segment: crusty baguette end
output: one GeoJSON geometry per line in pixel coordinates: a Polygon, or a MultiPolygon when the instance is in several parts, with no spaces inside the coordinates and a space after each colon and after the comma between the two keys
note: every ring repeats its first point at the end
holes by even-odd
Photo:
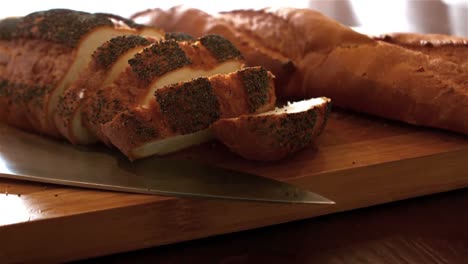
{"type": "Polygon", "coordinates": [[[288,104],[287,106],[257,115],[244,115],[235,118],[221,119],[214,123],[212,127],[215,137],[235,153],[247,159],[253,160],[268,161],[279,160],[310,145],[318,135],[320,135],[326,124],[327,119],[331,104],[329,98],[321,97],[288,104]]]}

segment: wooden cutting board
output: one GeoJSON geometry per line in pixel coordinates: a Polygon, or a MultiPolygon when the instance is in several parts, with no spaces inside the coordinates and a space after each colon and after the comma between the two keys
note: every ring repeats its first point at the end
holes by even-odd
{"type": "Polygon", "coordinates": [[[14,262],[65,261],[121,252],[260,227],[419,196],[468,186],[468,137],[431,129],[419,128],[360,115],[334,112],[324,133],[315,145],[281,162],[269,163],[250,162],[237,157],[218,144],[211,143],[179,153],[175,156],[194,159],[221,166],[254,173],[292,183],[317,192],[335,201],[336,205],[281,204],[204,199],[196,199],[127,194],[104,191],[96,191],[0,179],[0,263],[14,262]]]}

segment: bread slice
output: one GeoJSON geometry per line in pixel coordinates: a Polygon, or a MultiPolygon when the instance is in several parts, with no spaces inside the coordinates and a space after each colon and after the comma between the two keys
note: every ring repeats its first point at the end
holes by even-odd
{"type": "MultiPolygon", "coordinates": [[[[146,33],[162,35],[160,31],[155,29],[138,25],[131,21],[111,15],[99,14],[93,14],[63,9],[50,10],[33,13],[22,18],[15,26],[10,41],[13,47],[7,69],[8,81],[17,87],[21,87],[25,89],[13,89],[15,100],[11,100],[13,109],[9,111],[14,116],[10,119],[20,120],[24,115],[35,130],[41,133],[53,136],[59,136],[54,120],[54,114],[58,100],[67,87],[79,77],[81,72],[88,64],[95,49],[110,38],[119,35],[146,33]]],[[[27,122],[25,119],[19,122],[27,122]]]]}
{"type": "Polygon", "coordinates": [[[221,119],[215,122],[212,127],[213,131],[215,137],[232,151],[247,159],[266,161],[279,160],[308,146],[320,135],[325,126],[331,106],[330,99],[323,97],[290,103],[286,106],[275,110],[255,115],[244,115],[233,118],[221,119]]]}
{"type": "Polygon", "coordinates": [[[129,61],[129,65],[111,85],[103,87],[90,96],[90,99],[83,104],[83,121],[85,126],[104,143],[109,144],[107,138],[101,131],[101,125],[110,121],[119,113],[139,106],[148,108],[154,96],[156,90],[168,85],[185,81],[202,76],[209,76],[237,71],[243,67],[244,61],[239,51],[226,39],[216,35],[207,35],[195,41],[183,41],[179,42],[172,39],[157,42],[138,53],[129,61]]]}
{"type": "Polygon", "coordinates": [[[155,97],[146,108],[139,106],[120,113],[111,121],[102,126],[102,131],[116,147],[132,160],[154,155],[162,155],[204,142],[211,139],[210,125],[220,118],[228,118],[250,113],[261,113],[274,108],[276,99],[274,89],[273,76],[262,67],[253,67],[222,75],[215,75],[209,78],[201,77],[188,82],[184,82],[164,87],[155,92],[155,97]]]}
{"type": "Polygon", "coordinates": [[[146,37],[135,35],[123,35],[111,39],[103,44],[95,50],[92,56],[92,60],[85,71],[83,71],[79,79],[70,85],[59,99],[55,115],[55,123],[61,134],[73,144],[91,144],[96,142],[97,138],[92,134],[83,126],[81,114],[82,110],[82,102],[89,99],[88,95],[93,93],[100,88],[111,84],[117,77],[128,65],[128,60],[145,47],[157,41],[155,37],[146,37]]]}

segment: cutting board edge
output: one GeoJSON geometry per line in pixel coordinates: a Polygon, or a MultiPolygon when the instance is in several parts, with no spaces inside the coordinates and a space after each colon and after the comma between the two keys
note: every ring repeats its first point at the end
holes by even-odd
{"type": "MultiPolygon", "coordinates": [[[[468,177],[461,177],[455,182],[440,185],[432,185],[432,181],[437,180],[443,171],[435,171],[430,174],[425,174],[432,180],[426,184],[433,188],[422,188],[419,192],[410,194],[404,192],[390,198],[383,197],[365,202],[360,198],[352,204],[340,202],[339,196],[337,202],[344,205],[340,207],[309,205],[280,205],[265,203],[201,199],[177,198],[131,206],[114,208],[102,211],[90,212],[79,215],[61,217],[39,221],[22,226],[20,224],[8,226],[0,230],[3,235],[13,234],[18,237],[31,237],[37,230],[41,230],[54,238],[49,237],[48,242],[56,241],[47,247],[61,247],[69,253],[59,256],[41,255],[34,255],[35,259],[28,259],[20,258],[15,260],[22,261],[26,260],[37,261],[68,261],[169,244],[268,226],[335,213],[357,209],[426,195],[440,192],[468,187],[468,177]],[[59,231],[61,226],[77,226],[77,222],[85,226],[93,224],[91,229],[85,232],[75,229],[67,241],[60,240],[62,235],[59,231]],[[101,241],[112,241],[116,244],[100,245],[93,245],[86,234],[98,234],[106,230],[104,239],[101,235],[101,241]],[[111,230],[121,230],[126,226],[138,226],[141,231],[129,236],[125,232],[115,234],[111,230]],[[242,219],[225,222],[221,221],[235,216],[240,212],[244,213],[242,219]],[[170,215],[160,216],[161,212],[170,212],[170,215]],[[223,215],[212,215],[213,212],[223,212],[223,215]],[[156,219],[154,223],[148,223],[149,219],[156,219]],[[133,215],[139,216],[134,219],[128,217],[133,215]],[[87,244],[88,248],[83,248],[83,243],[87,244]],[[109,218],[115,221],[109,224],[109,218]],[[176,238],[172,234],[179,234],[176,238]],[[258,218],[255,214],[263,216],[258,218]]],[[[437,158],[439,163],[431,162],[434,167],[449,160],[453,161],[455,155],[460,158],[458,151],[416,158],[416,163],[425,163],[437,158]]],[[[13,246],[13,240],[9,240],[13,256],[29,256],[25,242],[30,243],[33,248],[40,241],[17,241],[17,245],[13,246]]],[[[406,162],[413,166],[403,165],[399,162],[389,162],[380,166],[394,167],[398,163],[401,170],[416,169],[415,160],[406,162]]],[[[468,165],[462,164],[458,167],[452,167],[453,171],[466,170],[468,165]]],[[[322,184],[320,193],[327,195],[327,187],[322,184]]],[[[326,175],[330,177],[344,177],[337,172],[326,175]]],[[[342,172],[352,176],[362,170],[342,172]]],[[[318,185],[320,187],[320,177],[313,177],[318,185]]],[[[468,149],[459,152],[463,154],[468,154],[468,149]]],[[[372,171],[372,167],[365,168],[372,171]]],[[[36,250],[36,253],[45,251],[36,250]]],[[[313,184],[309,180],[308,185],[313,184]]]]}

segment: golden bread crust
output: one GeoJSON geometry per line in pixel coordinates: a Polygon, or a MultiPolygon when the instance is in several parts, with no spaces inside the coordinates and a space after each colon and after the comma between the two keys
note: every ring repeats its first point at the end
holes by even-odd
{"type": "Polygon", "coordinates": [[[272,161],[282,159],[311,145],[324,129],[330,109],[330,101],[327,97],[326,98],[312,99],[320,101],[320,103],[310,108],[299,112],[291,113],[285,112],[278,110],[280,113],[267,113],[256,115],[242,115],[238,117],[232,118],[221,119],[215,122],[212,127],[215,138],[224,144],[233,152],[247,159],[263,161],[272,161]]]}
{"type": "Polygon", "coordinates": [[[416,51],[424,53],[430,56],[438,57],[442,59],[450,61],[468,67],[468,39],[466,38],[452,36],[448,35],[434,34],[399,33],[398,33],[393,33],[374,37],[374,39],[397,45],[416,51]]]}
{"type": "MultiPolygon", "coordinates": [[[[448,61],[432,58],[424,54],[385,43],[378,43],[372,46],[367,45],[363,46],[337,48],[323,59],[321,66],[308,73],[303,81],[303,88],[302,93],[309,97],[325,95],[333,99],[335,105],[345,108],[407,122],[412,124],[442,128],[463,133],[468,133],[468,121],[465,117],[468,113],[468,73],[458,65],[448,61]]],[[[315,61],[316,56],[304,57],[304,63],[315,61]]]]}

